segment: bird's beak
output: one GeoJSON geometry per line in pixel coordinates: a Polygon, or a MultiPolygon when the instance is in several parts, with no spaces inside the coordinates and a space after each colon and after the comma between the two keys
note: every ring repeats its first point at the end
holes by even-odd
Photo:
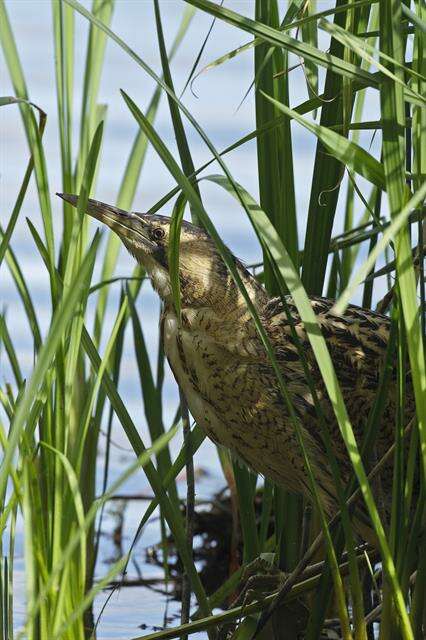
{"type": "MultiPolygon", "coordinates": [[[[145,224],[142,216],[96,200],[88,199],[86,209],[86,213],[95,218],[109,227],[122,239],[126,239],[132,241],[136,238],[151,250],[156,245],[149,239],[148,232],[148,225],[145,224]]],[[[75,207],[77,208],[78,196],[76,195],[61,193],[57,193],[58,196],[75,207]]]]}

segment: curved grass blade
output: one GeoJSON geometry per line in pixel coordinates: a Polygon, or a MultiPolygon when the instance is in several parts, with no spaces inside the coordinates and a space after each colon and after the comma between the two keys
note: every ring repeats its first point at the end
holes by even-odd
{"type": "MultiPolygon", "coordinates": [[[[349,9],[354,8],[369,7],[379,0],[360,0],[359,2],[353,3],[342,4],[320,12],[313,13],[303,18],[285,23],[281,23],[279,30],[284,32],[301,27],[309,26],[310,24],[319,20],[320,18],[345,12],[349,9]]],[[[230,51],[209,63],[198,72],[194,79],[194,81],[202,74],[224,63],[242,53],[256,46],[263,41],[259,38],[254,39],[230,51]]]]}
{"type": "Polygon", "coordinates": [[[367,86],[377,86],[376,81],[371,74],[354,65],[346,62],[340,58],[323,52],[316,48],[301,42],[271,27],[260,22],[241,15],[227,8],[218,5],[208,0],[185,0],[190,4],[247,32],[270,44],[287,50],[322,67],[330,69],[336,73],[354,80],[364,81],[367,86]]]}
{"type": "MultiPolygon", "coordinates": [[[[51,207],[48,182],[46,162],[40,134],[32,109],[28,109],[25,104],[21,104],[21,115],[34,164],[34,170],[45,232],[46,244],[48,248],[50,261],[50,271],[54,272],[54,242],[51,207]]],[[[28,93],[22,67],[4,2],[0,6],[0,41],[2,45],[5,58],[16,96],[28,102],[28,93]]],[[[56,296],[53,290],[51,295],[56,296]]]]}
{"type": "MultiPolygon", "coordinates": [[[[32,156],[29,161],[19,193],[11,214],[9,221],[5,230],[4,235],[0,244],[0,268],[7,248],[8,246],[22,206],[34,166],[34,161],[32,156]]],[[[45,112],[39,107],[33,103],[25,100],[13,97],[0,98],[0,105],[24,103],[37,109],[39,113],[39,122],[38,126],[40,139],[43,137],[47,116],[45,112]]]]}
{"type": "Polygon", "coordinates": [[[367,259],[359,269],[334,305],[333,310],[338,315],[343,314],[356,289],[367,277],[370,271],[374,266],[377,259],[389,244],[396,238],[398,233],[406,224],[409,217],[416,208],[423,205],[426,195],[426,183],[424,183],[395,217],[386,228],[381,237],[370,253],[367,259]]]}
{"type": "MultiPolygon", "coordinates": [[[[408,68],[403,64],[398,62],[381,51],[376,49],[363,40],[360,39],[335,24],[332,24],[325,20],[319,20],[319,27],[331,35],[342,44],[350,49],[357,55],[371,65],[376,66],[378,70],[403,87],[406,96],[410,96],[410,101],[419,106],[425,106],[426,100],[420,95],[415,92],[400,78],[393,73],[385,66],[375,59],[374,54],[377,54],[387,62],[402,69],[405,73],[414,76],[420,76],[414,70],[408,68]]],[[[425,80],[421,76],[420,79],[425,80]]]]}
{"type": "MultiPolygon", "coordinates": [[[[191,84],[191,91],[194,93],[192,90],[192,84],[197,76],[194,77],[195,72],[199,62],[201,58],[210,36],[217,19],[213,18],[206,35],[203,41],[199,51],[195,59],[186,81],[179,97],[181,100],[189,84],[191,84]]],[[[195,9],[191,7],[194,12],[195,14],[195,9]]],[[[223,4],[223,0],[221,0],[221,4],[223,4]]]]}
{"type": "Polygon", "coordinates": [[[276,105],[278,109],[298,122],[317,136],[326,147],[330,153],[344,164],[356,172],[381,189],[385,191],[386,185],[383,167],[378,161],[360,146],[334,131],[326,127],[314,123],[303,118],[295,111],[277,101],[270,96],[264,94],[266,98],[276,105]]]}
{"type": "MultiPolygon", "coordinates": [[[[311,98],[318,95],[318,68],[307,60],[304,65],[304,69],[308,92],[308,93],[311,98]]],[[[311,20],[304,23],[300,27],[303,40],[312,46],[318,49],[318,37],[316,20],[311,20]]],[[[315,0],[305,5],[305,12],[308,17],[316,17],[315,13],[316,4],[315,0]]],[[[314,112],[314,119],[316,118],[316,114],[314,112]]]]}
{"type": "Polygon", "coordinates": [[[14,348],[12,340],[6,323],[5,314],[0,314],[0,342],[4,347],[6,351],[15,380],[17,387],[21,387],[23,383],[23,379],[18,357],[14,348]]]}
{"type": "MultiPolygon", "coordinates": [[[[36,351],[40,349],[42,342],[41,333],[37,316],[28,286],[15,255],[10,244],[6,248],[6,261],[16,287],[23,304],[25,312],[27,316],[34,342],[34,346],[36,351]]],[[[4,238],[4,233],[0,225],[0,238],[4,238]]]]}

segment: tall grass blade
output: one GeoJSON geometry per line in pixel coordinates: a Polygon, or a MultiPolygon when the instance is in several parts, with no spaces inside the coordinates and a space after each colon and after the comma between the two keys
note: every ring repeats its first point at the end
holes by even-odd
{"type": "Polygon", "coordinates": [[[38,391],[49,368],[57,348],[81,298],[88,288],[88,280],[92,270],[100,237],[96,235],[83,261],[72,282],[72,286],[60,303],[54,317],[48,336],[40,350],[35,368],[24,393],[17,407],[12,427],[8,439],[8,447],[0,467],[0,494],[4,491],[10,470],[14,454],[26,422],[27,416],[32,404],[37,397],[38,391]]]}

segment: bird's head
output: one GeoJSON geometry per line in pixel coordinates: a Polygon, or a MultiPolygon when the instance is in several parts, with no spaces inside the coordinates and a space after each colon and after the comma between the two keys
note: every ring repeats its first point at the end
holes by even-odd
{"type": "MultiPolygon", "coordinates": [[[[181,229],[179,255],[179,271],[182,305],[191,307],[224,305],[228,304],[233,306],[240,303],[238,291],[210,236],[201,228],[184,221],[181,229]]],[[[168,263],[168,254],[171,218],[164,216],[129,212],[89,198],[86,212],[93,217],[110,227],[119,237],[128,250],[147,271],[155,288],[163,300],[167,301],[171,299],[171,288],[168,263]]],[[[236,259],[236,264],[254,299],[259,296],[263,296],[263,289],[236,259]]],[[[61,198],[75,206],[77,205],[77,195],[58,194],[61,198]]]]}

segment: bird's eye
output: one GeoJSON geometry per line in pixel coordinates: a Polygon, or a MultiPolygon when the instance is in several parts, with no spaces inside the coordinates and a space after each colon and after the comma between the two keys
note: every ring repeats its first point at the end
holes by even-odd
{"type": "Polygon", "coordinates": [[[160,239],[164,238],[165,232],[161,227],[157,227],[152,230],[151,234],[153,238],[153,239],[158,240],[162,240],[160,239]]]}

